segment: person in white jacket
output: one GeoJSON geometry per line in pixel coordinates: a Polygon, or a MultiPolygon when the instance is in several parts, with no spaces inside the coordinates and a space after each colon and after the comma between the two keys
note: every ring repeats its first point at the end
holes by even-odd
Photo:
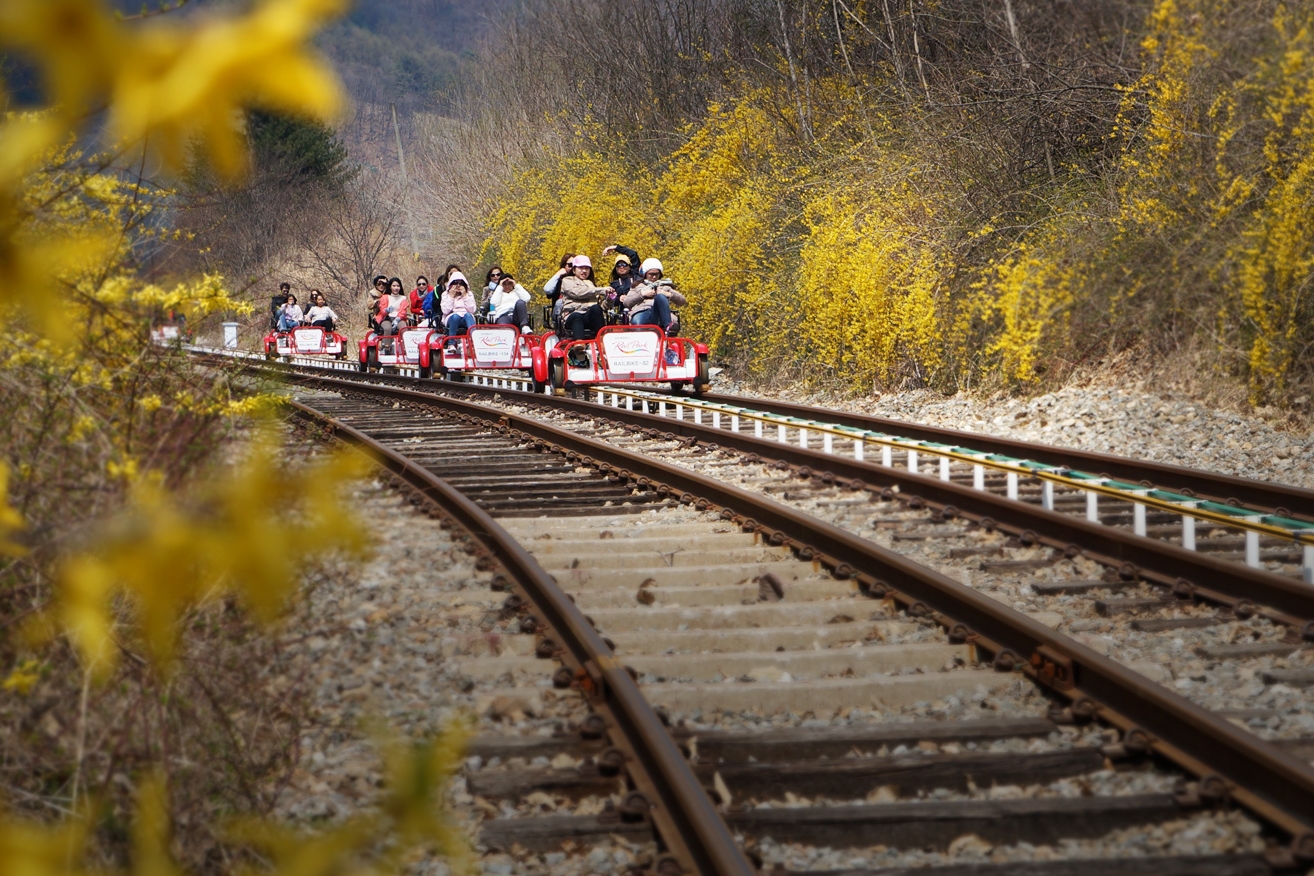
{"type": "Polygon", "coordinates": [[[489,298],[490,315],[495,324],[517,326],[522,334],[531,332],[529,324],[528,306],[531,296],[510,274],[504,274],[489,298]]]}

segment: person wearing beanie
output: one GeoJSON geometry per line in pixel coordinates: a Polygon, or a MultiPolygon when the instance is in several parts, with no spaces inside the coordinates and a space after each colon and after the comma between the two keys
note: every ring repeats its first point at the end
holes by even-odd
{"type": "Polygon", "coordinates": [[[672,281],[664,278],[662,262],[654,258],[648,258],[641,263],[642,282],[633,287],[621,302],[628,310],[631,324],[644,325],[657,325],[665,332],[669,332],[673,321],[670,306],[683,306],[688,303],[686,297],[676,289],[672,281]]]}
{"type": "Polygon", "coordinates": [[[559,282],[560,294],[562,303],[561,324],[565,333],[576,340],[592,338],[605,323],[605,316],[600,303],[611,288],[594,286],[592,262],[587,255],[577,254],[571,263],[571,273],[562,277],[559,282]]]}
{"type": "Polygon", "coordinates": [[[490,315],[495,324],[504,325],[509,324],[517,326],[522,333],[529,333],[528,303],[532,295],[509,274],[502,274],[499,283],[489,296],[490,315]]]}
{"type": "Polygon", "coordinates": [[[470,292],[467,280],[459,270],[453,272],[447,281],[447,287],[440,301],[441,318],[447,336],[465,335],[475,324],[477,305],[474,295],[470,292]]]}

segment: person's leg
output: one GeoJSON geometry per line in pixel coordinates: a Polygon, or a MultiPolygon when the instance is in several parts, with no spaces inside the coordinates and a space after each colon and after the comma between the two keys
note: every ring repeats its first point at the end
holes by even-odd
{"type": "Polygon", "coordinates": [[[587,320],[586,313],[582,311],[576,311],[566,315],[564,323],[565,333],[575,340],[584,340],[587,328],[587,320]]]}
{"type": "Polygon", "coordinates": [[[668,328],[671,321],[671,315],[669,301],[668,297],[659,293],[654,296],[652,310],[653,318],[650,324],[655,324],[661,327],[665,332],[668,328]]]}
{"type": "Polygon", "coordinates": [[[605,325],[606,319],[605,314],[600,305],[594,304],[586,311],[587,315],[587,337],[590,338],[596,337],[597,332],[605,325]]]}
{"type": "Polygon", "coordinates": [[[526,331],[529,325],[529,320],[528,307],[527,303],[521,300],[517,300],[515,304],[511,315],[513,323],[520,329],[522,333],[526,331]]]}
{"type": "Polygon", "coordinates": [[[653,308],[650,308],[630,315],[630,324],[635,325],[646,325],[655,324],[656,318],[653,308]]]}

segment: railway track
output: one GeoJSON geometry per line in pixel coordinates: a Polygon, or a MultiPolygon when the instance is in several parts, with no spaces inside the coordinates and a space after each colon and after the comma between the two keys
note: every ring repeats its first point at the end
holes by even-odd
{"type": "MultiPolygon", "coordinates": [[[[1042,872],[1267,872],[1308,859],[1314,779],[1298,748],[1266,742],[997,600],[879,546],[875,536],[904,534],[903,547],[1008,538],[1006,522],[989,525],[930,499],[881,502],[882,492],[837,475],[795,478],[807,501],[875,522],[868,538],[758,495],[769,487],[787,493],[790,480],[766,469],[757,495],[655,457],[655,445],[735,466],[733,445],[720,440],[721,460],[689,421],[656,436],[612,423],[584,427],[582,406],[566,429],[508,411],[385,388],[316,379],[311,384],[343,395],[308,399],[342,435],[369,446],[399,478],[457,513],[479,550],[504,567],[516,598],[505,605],[525,634],[494,656],[457,642],[452,655],[516,686],[562,685],[589,700],[601,717],[549,736],[480,738],[474,748],[482,765],[467,781],[485,797],[519,801],[548,792],[563,803],[556,815],[486,820],[484,842],[527,850],[653,831],[673,857],[651,862],[656,871],[750,872],[742,848],[776,866],[812,870],[833,860],[855,872],[891,864],[888,850],[988,847],[1004,858],[1029,844],[1077,851],[1042,872]],[[1169,823],[1206,835],[1238,805],[1260,820],[1270,841],[1227,856],[1165,855],[1094,866],[1099,837],[1169,823]],[[643,702],[657,703],[673,718],[665,730],[651,708],[639,719],[643,702]],[[682,775],[684,791],[665,789],[667,768],[682,775]],[[565,661],[562,670],[537,672],[547,656],[565,661]],[[601,646],[594,654],[572,640],[577,635],[601,646]],[[1026,787],[1016,799],[989,789],[1026,787]],[[649,741],[665,751],[664,760],[642,750],[649,741]],[[714,836],[684,840],[699,825],[714,836]],[[958,537],[928,534],[961,526],[958,537]]],[[[1303,605],[1294,601],[1266,612],[1295,622],[1303,605]]],[[[1259,610],[1253,622],[1276,623],[1259,610]]]]}

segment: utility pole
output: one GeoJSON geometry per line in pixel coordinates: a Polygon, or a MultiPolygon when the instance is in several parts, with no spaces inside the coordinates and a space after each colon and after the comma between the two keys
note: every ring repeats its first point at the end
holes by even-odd
{"type": "Polygon", "coordinates": [[[404,198],[407,209],[407,223],[410,230],[412,249],[415,259],[419,260],[419,248],[415,225],[414,212],[412,208],[412,195],[409,185],[395,104],[393,101],[390,106],[398,155],[401,178],[404,189],[404,198]]]}

